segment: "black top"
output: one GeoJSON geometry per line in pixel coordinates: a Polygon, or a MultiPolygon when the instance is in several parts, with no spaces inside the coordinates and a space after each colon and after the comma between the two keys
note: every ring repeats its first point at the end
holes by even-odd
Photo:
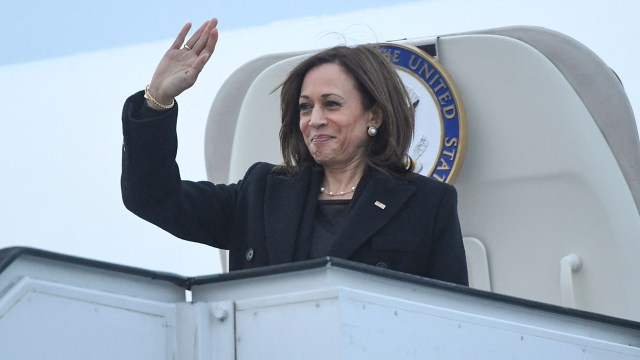
{"type": "Polygon", "coordinates": [[[318,200],[318,204],[314,219],[312,241],[311,258],[324,257],[328,256],[330,250],[333,246],[337,238],[345,218],[348,212],[350,200],[318,200]]]}

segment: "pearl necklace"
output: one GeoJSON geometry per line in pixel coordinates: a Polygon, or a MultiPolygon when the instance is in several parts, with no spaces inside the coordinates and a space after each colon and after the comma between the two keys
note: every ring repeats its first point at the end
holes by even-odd
{"type": "MultiPolygon", "coordinates": [[[[356,188],[354,185],[349,191],[342,191],[338,193],[334,193],[328,190],[327,190],[326,194],[331,197],[338,196],[344,196],[347,194],[355,192],[356,188]]],[[[325,193],[325,188],[323,187],[320,188],[320,193],[325,193]]]]}

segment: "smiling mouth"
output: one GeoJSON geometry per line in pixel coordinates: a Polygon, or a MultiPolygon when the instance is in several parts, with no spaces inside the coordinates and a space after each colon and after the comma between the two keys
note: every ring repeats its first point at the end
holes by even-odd
{"type": "Polygon", "coordinates": [[[311,143],[315,143],[324,142],[333,139],[334,137],[327,135],[314,135],[311,139],[311,143]]]}

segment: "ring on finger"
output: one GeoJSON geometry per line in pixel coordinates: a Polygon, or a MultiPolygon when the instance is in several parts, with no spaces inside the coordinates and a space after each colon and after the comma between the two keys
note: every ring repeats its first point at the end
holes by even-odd
{"type": "Polygon", "coordinates": [[[191,50],[191,47],[186,44],[184,44],[183,47],[183,49],[190,50],[191,50]]]}

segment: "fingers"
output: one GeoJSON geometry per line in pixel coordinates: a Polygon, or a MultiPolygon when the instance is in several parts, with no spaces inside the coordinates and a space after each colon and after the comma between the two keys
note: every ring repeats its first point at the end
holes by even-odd
{"type": "Polygon", "coordinates": [[[188,23],[183,26],[167,53],[164,56],[156,69],[151,82],[151,89],[153,93],[157,98],[168,99],[174,98],[194,84],[198,76],[208,61],[216,45],[218,38],[218,31],[216,27],[219,22],[214,18],[203,23],[189,39],[185,43],[185,40],[191,28],[192,24],[188,23]]]}
{"type": "Polygon", "coordinates": [[[194,50],[198,57],[195,62],[193,67],[199,72],[206,64],[212,55],[218,40],[218,30],[216,27],[217,23],[217,19],[212,19],[210,26],[206,29],[202,36],[194,46],[194,50]]]}
{"type": "Polygon", "coordinates": [[[199,39],[203,36],[206,29],[208,29],[211,22],[211,20],[208,20],[203,23],[189,39],[185,44],[189,49],[194,49],[199,39]]]}
{"type": "Polygon", "coordinates": [[[186,36],[191,28],[192,24],[190,22],[186,24],[182,27],[182,28],[171,46],[171,49],[179,49],[182,45],[186,36]]]}
{"type": "Polygon", "coordinates": [[[210,57],[209,53],[204,52],[198,57],[192,67],[195,71],[196,74],[199,74],[202,70],[206,64],[210,57]]]}
{"type": "Polygon", "coordinates": [[[214,50],[217,43],[219,34],[217,27],[218,21],[216,18],[212,19],[212,28],[211,33],[208,39],[205,47],[206,51],[210,54],[212,54],[214,50]]]}
{"type": "MultiPolygon", "coordinates": [[[[216,27],[218,22],[215,18],[208,21],[207,25],[201,32],[196,42],[192,45],[188,44],[192,49],[198,56],[202,55],[203,51],[210,53],[212,52],[218,37],[218,32],[216,27]]],[[[195,38],[195,34],[190,40],[190,41],[195,38]]]]}
{"type": "Polygon", "coordinates": [[[218,36],[218,30],[213,28],[208,39],[205,47],[202,51],[198,56],[198,57],[193,65],[193,69],[198,73],[202,70],[210,58],[212,54],[216,44],[218,36]]]}

